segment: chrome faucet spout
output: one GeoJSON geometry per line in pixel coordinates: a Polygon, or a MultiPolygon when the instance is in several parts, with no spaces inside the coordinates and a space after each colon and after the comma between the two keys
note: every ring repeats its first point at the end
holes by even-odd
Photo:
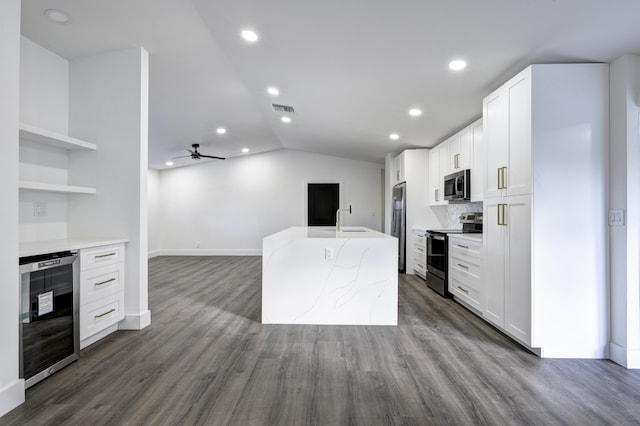
{"type": "Polygon", "coordinates": [[[348,211],[350,215],[352,213],[352,209],[350,204],[349,207],[350,208],[339,208],[336,212],[336,231],[339,232],[341,231],[340,220],[340,212],[343,211],[348,211]]]}

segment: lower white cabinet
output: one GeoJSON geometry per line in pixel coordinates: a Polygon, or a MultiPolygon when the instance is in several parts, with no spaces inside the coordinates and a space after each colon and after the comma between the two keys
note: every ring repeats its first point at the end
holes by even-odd
{"type": "Polygon", "coordinates": [[[117,329],[117,323],[124,318],[124,244],[107,245],[80,250],[80,348],[84,348],[117,329]]]}
{"type": "Polygon", "coordinates": [[[466,238],[453,235],[449,235],[448,257],[449,261],[448,270],[448,288],[456,300],[475,310],[475,314],[482,315],[484,299],[484,290],[482,276],[483,255],[481,239],[473,240],[466,238]]]}
{"type": "Polygon", "coordinates": [[[413,248],[414,264],[413,268],[415,273],[422,278],[426,280],[426,239],[425,235],[414,235],[414,246],[413,248]]]}

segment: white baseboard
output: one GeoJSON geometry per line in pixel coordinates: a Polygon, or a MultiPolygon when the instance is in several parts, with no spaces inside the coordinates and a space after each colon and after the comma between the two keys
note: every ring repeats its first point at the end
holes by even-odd
{"type": "Polygon", "coordinates": [[[640,369],[640,350],[636,349],[629,349],[621,346],[613,342],[610,342],[610,359],[620,365],[625,367],[629,369],[640,369]]]}
{"type": "Polygon", "coordinates": [[[94,343],[100,340],[110,334],[118,330],[118,325],[114,324],[103,330],[85,339],[80,342],[80,349],[82,350],[94,343]]]}
{"type": "Polygon", "coordinates": [[[149,257],[166,256],[262,256],[262,249],[164,249],[162,250],[157,250],[149,253],[149,257]],[[153,256],[151,256],[152,252],[153,256]]]}
{"type": "Polygon", "coordinates": [[[139,330],[143,329],[151,324],[151,312],[148,310],[139,314],[131,315],[125,315],[124,319],[118,323],[118,329],[123,330],[139,330]]]}
{"type": "Polygon", "coordinates": [[[25,387],[23,379],[17,379],[15,382],[1,390],[0,391],[0,416],[2,416],[15,408],[25,402],[25,387]]]}
{"type": "Polygon", "coordinates": [[[148,253],[148,257],[149,259],[152,258],[163,255],[161,250],[155,250],[153,251],[149,251],[148,253]]]}

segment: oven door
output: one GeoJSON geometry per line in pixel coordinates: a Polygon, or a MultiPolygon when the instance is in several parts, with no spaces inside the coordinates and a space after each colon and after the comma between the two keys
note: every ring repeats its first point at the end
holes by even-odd
{"type": "Polygon", "coordinates": [[[427,250],[427,271],[443,279],[445,278],[446,264],[447,261],[446,256],[446,235],[438,233],[434,233],[428,232],[426,236],[427,250]]]}

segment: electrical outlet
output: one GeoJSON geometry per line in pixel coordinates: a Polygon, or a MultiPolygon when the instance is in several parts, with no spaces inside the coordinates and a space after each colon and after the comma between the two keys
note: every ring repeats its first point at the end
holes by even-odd
{"type": "Polygon", "coordinates": [[[624,210],[620,209],[610,209],[609,212],[609,225],[612,226],[624,226],[624,210]]]}
{"type": "Polygon", "coordinates": [[[333,248],[325,248],[325,260],[332,260],[334,256],[333,248]]]}
{"type": "Polygon", "coordinates": [[[33,204],[34,212],[35,213],[33,213],[35,217],[46,217],[47,215],[47,203],[45,202],[34,202],[33,204]]]}

